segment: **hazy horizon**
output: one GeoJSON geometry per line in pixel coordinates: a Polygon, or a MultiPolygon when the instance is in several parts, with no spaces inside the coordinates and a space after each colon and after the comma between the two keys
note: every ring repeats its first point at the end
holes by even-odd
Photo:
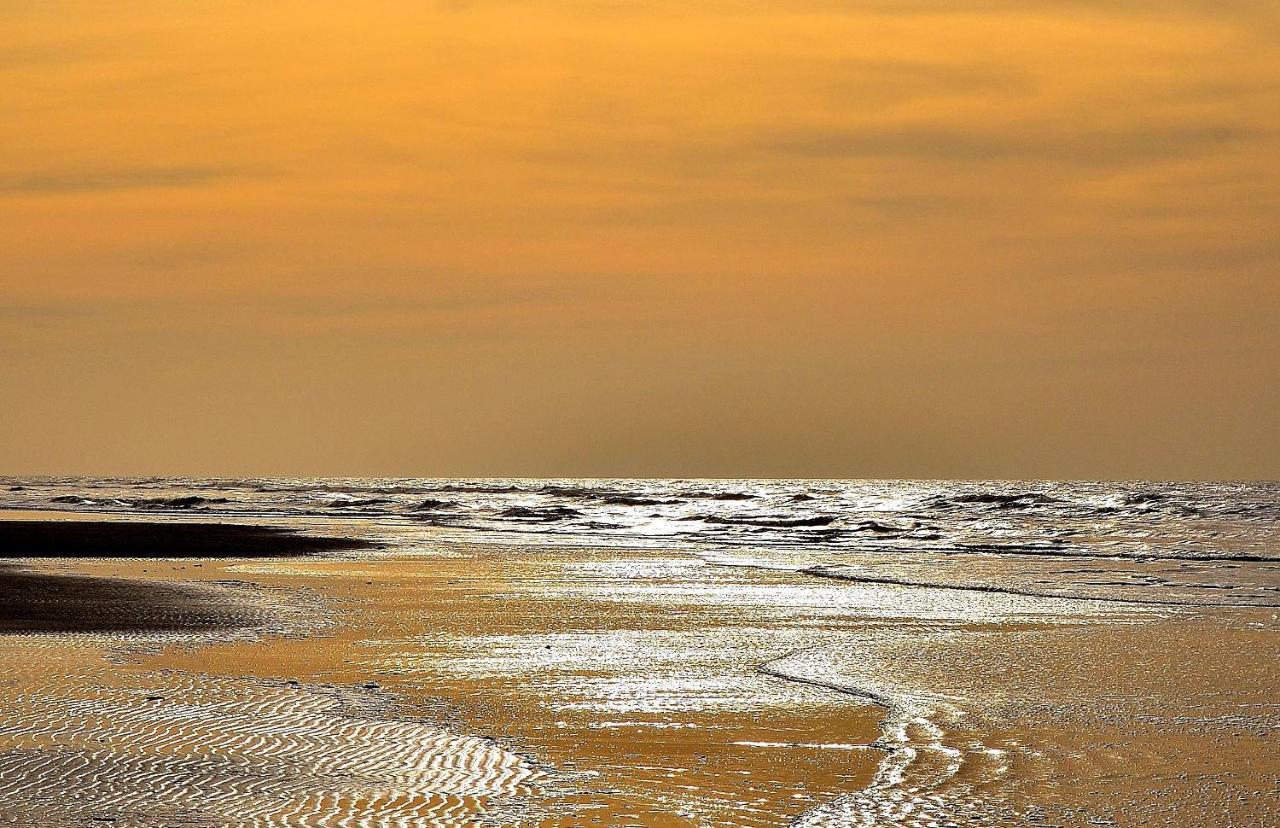
{"type": "Polygon", "coordinates": [[[1191,483],[1218,484],[1255,484],[1280,483],[1278,478],[1233,478],[1211,479],[1177,478],[1047,478],[899,477],[764,477],[650,476],[490,475],[335,475],[233,474],[189,475],[169,474],[143,475],[121,474],[17,474],[4,472],[0,478],[7,481],[68,480],[141,480],[205,481],[262,480],[356,481],[402,480],[475,481],[553,481],[570,480],[585,481],[732,482],[737,481],[771,483],[839,482],[858,483],[965,483],[988,484],[1029,483],[1074,484],[1168,484],[1191,483]]]}

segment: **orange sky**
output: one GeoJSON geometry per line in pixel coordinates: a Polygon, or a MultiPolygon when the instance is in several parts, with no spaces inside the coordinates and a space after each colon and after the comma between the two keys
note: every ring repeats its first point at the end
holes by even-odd
{"type": "Polygon", "coordinates": [[[64,2],[55,0],[0,9],[0,473],[765,476],[1280,477],[1280,4],[1245,0],[984,0],[585,2],[64,2]]]}

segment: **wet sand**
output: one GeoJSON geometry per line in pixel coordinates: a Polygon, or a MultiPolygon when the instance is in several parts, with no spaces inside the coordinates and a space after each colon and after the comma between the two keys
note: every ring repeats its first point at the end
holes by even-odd
{"type": "MultiPolygon", "coordinates": [[[[226,591],[188,583],[158,583],[139,580],[35,571],[20,564],[0,562],[0,632],[147,632],[214,631],[264,626],[265,603],[247,601],[226,591]]],[[[100,521],[0,520],[0,549],[13,558],[74,560],[83,558],[106,559],[129,558],[204,559],[287,557],[339,550],[368,549],[374,544],[354,539],[300,535],[284,528],[220,523],[100,521]]]]}
{"type": "Polygon", "coordinates": [[[10,558],[255,558],[300,556],[332,551],[368,549],[377,545],[368,541],[354,538],[307,535],[285,527],[218,522],[152,521],[85,519],[36,520],[7,518],[0,521],[0,546],[10,558]]]}
{"type": "Polygon", "coordinates": [[[21,562],[24,568],[57,567],[57,577],[213,596],[251,622],[181,627],[148,625],[70,635],[62,628],[0,636],[0,823],[155,825],[515,824],[546,825],[1267,825],[1276,823],[1277,623],[1272,609],[1186,609],[836,581],[794,573],[712,565],[688,551],[441,545],[424,529],[382,526],[369,535],[390,548],[283,559],[92,559],[21,562]]]}

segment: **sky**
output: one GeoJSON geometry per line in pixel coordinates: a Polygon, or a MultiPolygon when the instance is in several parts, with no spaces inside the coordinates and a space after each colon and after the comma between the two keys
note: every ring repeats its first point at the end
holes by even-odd
{"type": "Polygon", "coordinates": [[[88,2],[49,0],[0,7],[0,474],[1083,478],[1278,478],[1280,466],[1280,5],[1271,0],[777,0],[560,0],[88,2]]]}

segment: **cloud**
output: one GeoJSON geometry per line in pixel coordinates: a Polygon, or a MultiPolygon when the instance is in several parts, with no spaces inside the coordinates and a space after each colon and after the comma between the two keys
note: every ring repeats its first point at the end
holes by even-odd
{"type": "Polygon", "coordinates": [[[458,273],[402,272],[334,269],[328,273],[343,288],[326,292],[298,290],[260,291],[251,296],[239,293],[209,294],[200,292],[160,295],[130,294],[99,295],[94,297],[38,296],[0,291],[0,325],[44,324],[94,321],[131,330],[146,322],[197,329],[235,324],[257,325],[274,322],[354,323],[389,322],[461,315],[476,312],[525,311],[539,307],[554,309],[592,302],[636,303],[651,300],[656,290],[647,279],[615,277],[605,280],[592,273],[562,273],[476,276],[458,273]]]}
{"type": "Polygon", "coordinates": [[[19,195],[54,195],[143,189],[196,187],[228,179],[240,174],[239,169],[193,166],[115,168],[105,170],[53,171],[37,173],[0,175],[0,194],[19,195]]]}
{"type": "Polygon", "coordinates": [[[1053,134],[1049,133],[1020,134],[925,128],[805,130],[772,137],[761,144],[762,149],[776,154],[816,158],[865,157],[904,157],[922,159],[973,161],[1029,158],[1082,163],[1122,163],[1194,155],[1251,137],[1248,131],[1232,125],[1211,125],[1053,134]]]}
{"type": "Polygon", "coordinates": [[[90,303],[78,301],[36,300],[0,294],[0,323],[45,323],[82,318],[94,315],[97,310],[90,303]]]}

